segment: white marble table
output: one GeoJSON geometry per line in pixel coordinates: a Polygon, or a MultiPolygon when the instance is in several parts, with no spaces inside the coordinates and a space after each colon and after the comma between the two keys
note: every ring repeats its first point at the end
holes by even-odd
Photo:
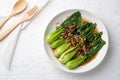
{"type": "MultiPolygon", "coordinates": [[[[120,35],[119,37],[120,31],[120,0],[51,0],[51,2],[44,8],[33,22],[24,30],[22,32],[19,38],[18,43],[16,48],[15,53],[11,66],[11,70],[7,72],[4,72],[1,67],[0,70],[0,80],[120,80],[120,35]],[[99,16],[106,26],[108,30],[109,34],[110,42],[110,46],[107,54],[105,58],[99,66],[92,70],[88,72],[80,74],[73,74],[62,71],[55,67],[49,59],[45,52],[44,53],[43,42],[43,36],[45,28],[48,23],[55,15],[64,10],[69,9],[74,9],[72,8],[82,9],[90,11],[95,14],[99,16]]],[[[12,7],[12,3],[13,5],[16,0],[1,0],[0,3],[0,15],[2,16],[6,16],[12,7]]],[[[31,5],[36,2],[39,1],[40,3],[40,0],[27,0],[28,3],[29,1],[29,5],[31,5]]]]}

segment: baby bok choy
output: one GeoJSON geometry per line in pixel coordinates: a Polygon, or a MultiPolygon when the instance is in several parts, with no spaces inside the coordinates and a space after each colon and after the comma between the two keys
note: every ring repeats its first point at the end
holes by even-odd
{"type": "Polygon", "coordinates": [[[63,44],[64,42],[65,44],[65,40],[64,39],[60,39],[59,37],[59,39],[55,41],[51,44],[51,48],[56,48],[63,44]]]}
{"type": "Polygon", "coordinates": [[[51,44],[52,43],[58,39],[61,35],[64,30],[61,26],[60,28],[59,28],[52,32],[48,34],[46,38],[47,42],[51,44]]]}
{"type": "Polygon", "coordinates": [[[83,63],[86,58],[86,56],[79,56],[79,57],[72,60],[67,63],[66,66],[68,69],[74,69],[78,67],[79,65],[83,63]]]}
{"type": "Polygon", "coordinates": [[[85,62],[86,61],[87,61],[96,54],[97,54],[97,52],[107,43],[103,40],[101,40],[97,45],[91,48],[89,52],[86,56],[85,62]]]}
{"type": "Polygon", "coordinates": [[[71,45],[71,43],[66,43],[66,42],[54,50],[54,53],[56,57],[60,57],[71,45]]]}
{"type": "Polygon", "coordinates": [[[64,21],[62,22],[60,26],[64,27],[65,28],[69,26],[71,24],[77,25],[82,19],[81,15],[82,14],[78,11],[74,13],[70,16],[64,21]]]}
{"type": "Polygon", "coordinates": [[[76,51],[74,46],[73,48],[71,48],[64,52],[59,59],[60,62],[64,64],[71,60],[77,52],[77,49],[76,51]]]}

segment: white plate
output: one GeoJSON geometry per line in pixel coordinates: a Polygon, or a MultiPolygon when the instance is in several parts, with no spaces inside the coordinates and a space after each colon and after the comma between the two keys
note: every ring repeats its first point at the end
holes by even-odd
{"type": "Polygon", "coordinates": [[[64,11],[57,15],[51,20],[46,29],[44,36],[44,47],[47,54],[52,61],[56,66],[62,70],[73,73],[80,73],[88,71],[94,68],[99,64],[100,64],[100,63],[104,58],[107,52],[108,48],[108,34],[106,29],[104,25],[100,19],[91,13],[87,11],[77,9],[74,9],[70,10],[64,11]],[[80,11],[82,16],[83,17],[89,20],[90,22],[97,23],[97,28],[100,29],[98,30],[103,32],[103,33],[102,37],[104,41],[105,39],[106,43],[101,50],[100,50],[95,59],[94,59],[89,63],[85,65],[84,65],[72,70],[67,69],[64,65],[59,62],[54,55],[50,47],[49,46],[48,42],[47,44],[45,37],[46,39],[46,35],[55,30],[56,22],[61,21],[62,19],[62,21],[66,19],[66,17],[74,13],[75,12],[77,11],[80,11]]]}

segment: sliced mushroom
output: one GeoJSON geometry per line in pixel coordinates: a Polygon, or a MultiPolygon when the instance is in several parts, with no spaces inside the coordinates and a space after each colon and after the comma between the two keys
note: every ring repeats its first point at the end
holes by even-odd
{"type": "Polygon", "coordinates": [[[71,24],[71,26],[70,24],[68,28],[71,29],[75,27],[75,25],[71,24]]]}
{"type": "Polygon", "coordinates": [[[78,35],[74,35],[74,40],[75,38],[76,42],[79,42],[79,38],[78,35]]]}
{"type": "Polygon", "coordinates": [[[87,50],[85,45],[84,44],[82,48],[84,52],[86,54],[87,54],[87,50]]]}
{"type": "Polygon", "coordinates": [[[75,46],[74,41],[72,38],[71,40],[70,40],[72,45],[75,46]]]}

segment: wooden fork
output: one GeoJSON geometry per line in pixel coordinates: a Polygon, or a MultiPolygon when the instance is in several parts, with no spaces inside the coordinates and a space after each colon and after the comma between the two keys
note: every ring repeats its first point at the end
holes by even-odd
{"type": "Polygon", "coordinates": [[[22,23],[29,20],[33,18],[35,14],[39,11],[39,8],[36,6],[34,6],[34,7],[24,14],[23,18],[15,24],[14,25],[10,27],[6,30],[4,32],[0,33],[0,41],[4,39],[6,37],[18,26],[22,23]]]}

